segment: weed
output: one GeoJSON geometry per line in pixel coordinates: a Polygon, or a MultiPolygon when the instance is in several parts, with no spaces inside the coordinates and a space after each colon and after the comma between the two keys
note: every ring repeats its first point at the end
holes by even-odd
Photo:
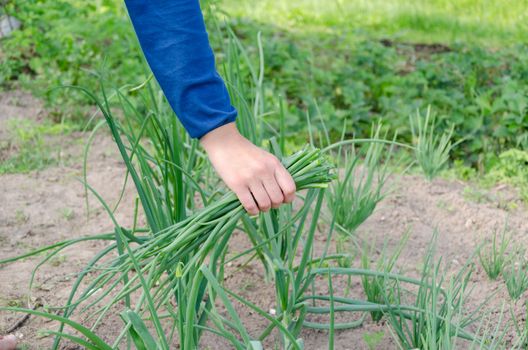
{"type": "Polygon", "coordinates": [[[454,205],[449,203],[446,201],[442,200],[438,200],[436,204],[438,208],[446,210],[449,213],[454,213],[458,210],[457,209],[454,205]]]}
{"type": "Polygon", "coordinates": [[[26,223],[29,219],[29,215],[26,214],[23,210],[17,209],[15,212],[15,220],[18,225],[26,223]]]}
{"type": "Polygon", "coordinates": [[[486,190],[478,188],[478,187],[469,185],[471,186],[468,186],[464,187],[463,193],[463,197],[468,201],[481,204],[484,203],[492,203],[496,201],[496,198],[486,190]]]}
{"type": "Polygon", "coordinates": [[[518,188],[521,196],[524,200],[528,200],[528,151],[524,151],[516,149],[512,149],[502,153],[496,158],[489,161],[488,167],[489,169],[485,178],[485,182],[490,183],[504,183],[509,184],[518,188]]]}
{"type": "Polygon", "coordinates": [[[72,130],[69,124],[50,124],[50,123],[38,125],[27,120],[10,120],[8,123],[9,127],[8,146],[5,146],[0,155],[3,159],[0,163],[0,174],[11,173],[22,173],[42,169],[51,165],[59,164],[60,159],[60,147],[56,152],[45,138],[68,133],[72,130]],[[1,154],[5,152],[5,156],[1,154]]]}
{"type": "Polygon", "coordinates": [[[61,215],[65,220],[70,221],[75,218],[75,213],[73,209],[68,207],[66,208],[62,208],[59,210],[61,215]]]}
{"type": "Polygon", "coordinates": [[[379,332],[365,333],[363,335],[363,339],[367,345],[369,349],[370,350],[376,350],[378,346],[384,338],[385,334],[383,331],[377,331],[379,332]]]}
{"type": "Polygon", "coordinates": [[[62,265],[67,259],[65,255],[58,255],[56,256],[55,256],[49,261],[50,265],[54,267],[58,267],[62,265]]]}

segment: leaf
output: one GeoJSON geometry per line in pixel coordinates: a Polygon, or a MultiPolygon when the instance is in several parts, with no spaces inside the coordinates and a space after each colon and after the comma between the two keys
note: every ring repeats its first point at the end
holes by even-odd
{"type": "Polygon", "coordinates": [[[121,316],[125,323],[130,323],[131,325],[129,333],[134,343],[138,350],[152,350],[160,348],[151,335],[146,326],[138,314],[131,310],[126,310],[121,313],[121,316]]]}

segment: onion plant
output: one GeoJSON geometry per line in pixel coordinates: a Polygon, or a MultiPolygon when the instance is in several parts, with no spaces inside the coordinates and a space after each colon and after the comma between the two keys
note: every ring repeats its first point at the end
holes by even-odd
{"type": "Polygon", "coordinates": [[[525,308],[525,313],[524,320],[520,322],[517,321],[513,308],[511,306],[510,311],[511,317],[514,321],[514,327],[516,332],[517,338],[515,344],[515,349],[524,349],[528,348],[528,300],[524,300],[525,308]]]}
{"type": "MultiPolygon", "coordinates": [[[[160,94],[155,92],[150,83],[146,82],[135,103],[120,89],[115,89],[110,97],[102,84],[100,99],[86,89],[75,87],[92,98],[103,115],[126,167],[125,185],[129,176],[134,183],[149,232],[159,232],[185,220],[190,212],[195,209],[195,193],[199,194],[203,203],[207,204],[205,192],[197,182],[205,163],[197,148],[197,142],[189,140],[180,124],[179,124],[160,94]],[[119,106],[124,118],[116,118],[115,113],[115,108],[119,106]],[[117,106],[112,99],[117,100],[117,106]]],[[[82,274],[80,274],[72,289],[63,313],[64,317],[70,316],[83,300],[87,299],[96,289],[97,284],[93,283],[84,291],[76,303],[75,296],[82,281],[95,265],[109,255],[111,248],[93,260],[82,274]]],[[[120,256],[124,256],[132,243],[140,244],[148,238],[136,236],[138,232],[136,223],[130,230],[122,228],[114,219],[115,229],[114,233],[115,249],[120,256]]],[[[110,309],[108,305],[93,316],[95,321],[91,328],[95,328],[110,309]]],[[[97,197],[107,210],[111,217],[115,208],[111,210],[102,197],[85,182],[85,186],[97,197]]],[[[118,278],[125,286],[130,283],[128,271],[118,278]]],[[[130,294],[123,299],[126,307],[131,308],[132,304],[130,294]]],[[[58,348],[60,340],[57,336],[54,347],[58,348]]],[[[161,327],[158,320],[157,329],[161,334],[161,327]]],[[[99,301],[107,295],[103,293],[99,301]]],[[[138,269],[135,265],[129,269],[138,269]]],[[[117,280],[111,283],[116,285],[117,280]]]]}
{"type": "MultiPolygon", "coordinates": [[[[389,175],[388,168],[394,145],[387,148],[381,143],[373,142],[366,145],[364,156],[353,148],[348,152],[337,152],[338,164],[342,164],[338,159],[343,158],[344,174],[334,181],[328,192],[328,207],[335,217],[337,227],[344,233],[348,235],[354,234],[355,230],[372,214],[377,205],[385,196],[383,190],[389,175]]],[[[373,130],[371,138],[377,140],[381,139],[381,131],[382,125],[378,124],[373,130]]]]}
{"type": "Polygon", "coordinates": [[[500,242],[497,242],[497,232],[495,232],[491,243],[487,247],[483,246],[480,247],[478,253],[479,259],[482,267],[491,280],[496,280],[503,271],[508,260],[507,252],[510,244],[510,238],[506,236],[506,226],[500,238],[500,242]]]}
{"type": "MultiPolygon", "coordinates": [[[[394,298],[391,292],[394,289],[386,283],[392,284],[396,281],[386,281],[384,277],[380,276],[369,276],[365,275],[361,277],[361,281],[363,289],[368,301],[373,303],[382,304],[387,301],[390,303],[394,302],[394,298]]],[[[409,236],[407,233],[400,241],[396,248],[389,257],[387,254],[387,241],[384,245],[380,255],[375,263],[376,271],[381,271],[387,273],[393,272],[394,267],[403,249],[407,242],[409,236]]],[[[361,264],[362,268],[368,270],[371,266],[371,259],[374,255],[374,247],[373,243],[369,248],[365,243],[361,258],[361,264]]],[[[373,321],[380,321],[383,316],[383,312],[376,310],[370,313],[371,317],[373,321]]]]}
{"type": "Polygon", "coordinates": [[[503,274],[507,289],[509,294],[511,298],[516,300],[520,298],[528,289],[528,262],[524,255],[524,252],[518,251],[511,260],[509,266],[504,270],[503,274]]]}
{"type": "MultiPolygon", "coordinates": [[[[152,318],[161,310],[167,311],[169,301],[174,297],[177,306],[177,323],[181,348],[193,349],[198,346],[200,336],[213,306],[214,299],[208,298],[204,305],[199,301],[205,298],[207,282],[198,272],[207,259],[212,274],[219,280],[223,280],[223,266],[219,263],[223,256],[230,236],[237,222],[244,214],[243,208],[233,193],[228,193],[199,212],[159,232],[153,232],[152,236],[136,241],[137,246],[125,245],[126,249],[120,256],[99,267],[100,272],[81,299],[74,303],[89,302],[89,306],[84,309],[98,315],[99,319],[119,301],[128,299],[135,291],[142,290],[144,298],[137,303],[136,308],[148,307],[152,318]],[[115,282],[124,280],[122,288],[115,282]],[[106,296],[111,297],[110,302],[102,298],[106,296]],[[100,291],[96,296],[92,291],[100,291]]],[[[330,165],[321,159],[318,151],[314,149],[306,149],[284,159],[284,165],[291,173],[299,190],[323,187],[332,179],[329,173],[330,165]]],[[[127,237],[121,229],[117,228],[121,241],[125,241],[127,237]]]]}
{"type": "Polygon", "coordinates": [[[438,262],[433,261],[436,232],[426,254],[419,284],[417,290],[403,288],[400,280],[395,284],[386,284],[386,303],[393,303],[394,308],[389,308],[386,313],[393,334],[403,348],[412,349],[453,349],[457,338],[461,338],[479,343],[478,337],[471,334],[466,328],[478,321],[478,313],[484,304],[480,305],[477,309],[468,315],[463,311],[468,292],[468,284],[473,270],[473,266],[470,259],[457,274],[446,281],[445,273],[441,272],[441,258],[438,262]],[[411,299],[410,307],[405,310],[398,305],[406,305],[407,298],[411,299]],[[447,288],[443,287],[447,282],[447,288]]]}
{"type": "MultiPolygon", "coordinates": [[[[344,257],[338,260],[340,267],[351,267],[356,251],[360,250],[361,244],[357,242],[356,229],[372,215],[377,205],[385,196],[384,188],[389,175],[388,166],[393,152],[394,144],[389,144],[389,148],[383,143],[375,141],[386,139],[381,135],[382,125],[373,126],[371,137],[372,142],[367,143],[358,152],[353,145],[348,151],[339,146],[336,156],[338,168],[343,168],[343,173],[332,184],[327,192],[327,206],[339,233],[336,237],[336,251],[344,257]]],[[[346,294],[347,294],[351,284],[348,279],[346,294]]]]}
{"type": "MultiPolygon", "coordinates": [[[[110,207],[90,185],[85,185],[100,201],[114,222],[115,232],[104,239],[114,238],[115,242],[93,259],[75,282],[68,303],[63,309],[65,320],[76,311],[89,315],[84,321],[92,321],[91,333],[120,300],[125,302],[126,310],[122,315],[125,327],[111,348],[117,347],[126,335],[139,348],[156,344],[156,348],[169,349],[173,340],[172,332],[165,334],[160,315],[164,312],[170,315],[182,349],[195,349],[204,330],[223,335],[237,349],[257,346],[258,341],[249,338],[241,325],[237,328],[242,341],[231,333],[234,316],[228,322],[215,311],[215,296],[223,296],[219,281],[223,281],[224,259],[229,238],[241,217],[252,224],[257,233],[248,232],[257,242],[257,249],[268,257],[268,262],[277,273],[276,284],[285,283],[277,291],[281,306],[279,318],[271,320],[270,329],[279,328],[284,338],[286,348],[301,348],[294,335],[298,335],[303,324],[303,318],[298,319],[294,316],[304,311],[297,309],[297,300],[307,287],[304,275],[312,265],[311,248],[307,240],[312,242],[323,197],[322,190],[333,177],[330,173],[331,166],[317,149],[308,147],[288,157],[283,157],[283,164],[293,176],[298,190],[310,189],[299,212],[292,216],[291,205],[264,215],[257,222],[247,216],[235,195],[229,192],[213,200],[203,193],[205,208],[192,214],[186,213],[193,208],[187,200],[177,203],[173,200],[164,202],[163,181],[154,180],[150,174],[158,174],[162,180],[169,170],[164,167],[165,157],[156,158],[149,153],[153,144],[160,141],[155,138],[159,133],[145,134],[146,122],[142,127],[144,139],[126,129],[103,102],[96,100],[104,115],[138,191],[149,229],[125,229],[119,225],[110,207]],[[167,219],[163,221],[156,218],[176,213],[165,209],[183,203],[189,209],[183,212],[185,216],[173,224],[167,219]],[[317,205],[308,237],[304,237],[303,225],[311,205],[317,197],[317,205]],[[294,259],[303,241],[305,250],[300,268],[294,266],[294,259]],[[157,334],[149,337],[140,335],[148,329],[141,324],[147,318],[157,334]],[[78,296],[79,287],[89,273],[93,278],[78,296]],[[216,326],[216,330],[207,325],[208,318],[216,326]],[[111,251],[117,251],[118,257],[110,258],[111,251]],[[301,288],[290,294],[295,283],[301,288]],[[294,270],[297,278],[290,279],[294,270]],[[141,345],[139,338],[147,343],[141,345]],[[208,269],[203,269],[207,261],[208,269]],[[296,234],[290,234],[295,228],[296,234]]],[[[69,323],[60,318],[61,327],[57,332],[58,338],[67,338],[61,326],[69,323]]],[[[165,187],[174,195],[174,187],[165,187]]],[[[225,306],[227,300],[221,297],[225,306]]]]}
{"type": "Polygon", "coordinates": [[[413,139],[415,157],[425,176],[429,180],[435,178],[448,162],[451,150],[460,142],[452,143],[452,138],[454,131],[454,126],[439,135],[436,130],[436,121],[435,117],[431,115],[431,107],[429,106],[424,118],[418,111],[415,116],[410,116],[410,123],[413,139]]]}
{"type": "Polygon", "coordinates": [[[487,310],[483,313],[481,321],[476,329],[476,333],[480,334],[481,342],[474,341],[466,348],[473,350],[479,349],[480,350],[503,350],[507,349],[512,350],[519,350],[524,349],[516,344],[507,344],[508,333],[511,329],[510,325],[505,316],[505,305],[504,302],[501,306],[500,310],[487,310]]]}

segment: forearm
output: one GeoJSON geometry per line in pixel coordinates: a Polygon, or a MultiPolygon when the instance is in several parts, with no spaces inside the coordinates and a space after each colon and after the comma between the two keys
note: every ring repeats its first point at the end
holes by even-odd
{"type": "Polygon", "coordinates": [[[212,130],[235,120],[236,116],[236,111],[231,105],[228,93],[223,81],[216,71],[214,55],[210,45],[198,0],[125,0],[131,20],[148,63],[170,104],[186,129],[192,137],[200,137],[212,130]]]}

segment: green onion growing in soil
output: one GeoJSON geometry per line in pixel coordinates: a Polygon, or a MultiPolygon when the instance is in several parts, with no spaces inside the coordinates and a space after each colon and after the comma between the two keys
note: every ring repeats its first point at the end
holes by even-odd
{"type": "MultiPolygon", "coordinates": [[[[143,295],[136,306],[137,311],[147,307],[151,319],[155,320],[160,311],[172,308],[170,300],[174,300],[178,306],[173,314],[180,337],[181,349],[193,349],[199,344],[200,334],[214,306],[214,297],[207,294],[207,280],[200,276],[200,270],[206,261],[212,275],[220,281],[222,280],[223,268],[221,261],[225,253],[229,239],[238,221],[244,214],[244,210],[234,193],[229,192],[218,200],[180,222],[167,228],[132,240],[130,234],[116,226],[116,233],[124,244],[124,252],[117,257],[92,269],[99,272],[97,276],[77,300],[68,305],[69,313],[81,303],[86,302],[80,312],[87,312],[97,319],[92,327],[95,327],[108,311],[121,300],[127,300],[135,291],[142,291],[143,295]],[[124,282],[119,289],[120,281],[124,282]]],[[[317,148],[308,147],[288,157],[283,158],[282,162],[294,179],[298,190],[325,188],[334,177],[331,173],[332,166],[317,148]]],[[[157,334],[161,337],[161,323],[157,334]]],[[[237,348],[242,344],[234,343],[237,348]]]]}
{"type": "MultiPolygon", "coordinates": [[[[153,237],[146,241],[133,251],[133,255],[140,261],[155,257],[158,264],[175,267],[176,262],[184,256],[196,246],[203,242],[202,247],[199,251],[199,255],[194,254],[192,259],[204,258],[213,246],[217,245],[217,240],[221,238],[227,227],[234,225],[239,217],[243,214],[244,210],[234,193],[229,192],[216,202],[184,220],[158,233],[154,233],[153,237]]],[[[310,188],[325,188],[334,177],[330,173],[332,166],[321,155],[319,150],[314,148],[306,148],[282,160],[284,165],[291,174],[296,184],[298,191],[310,188]]],[[[130,256],[125,256],[121,266],[130,266],[128,260],[130,256]]],[[[177,274],[184,274],[187,270],[187,266],[177,274]]]]}

